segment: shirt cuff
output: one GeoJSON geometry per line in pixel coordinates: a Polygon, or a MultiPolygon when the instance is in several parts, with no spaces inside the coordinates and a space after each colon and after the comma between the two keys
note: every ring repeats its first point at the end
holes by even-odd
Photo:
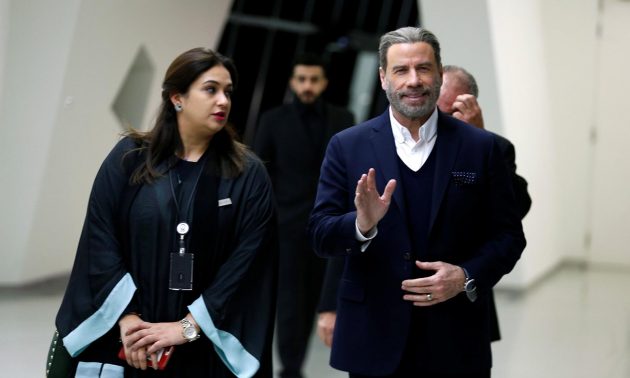
{"type": "Polygon", "coordinates": [[[355,238],[360,242],[362,242],[361,249],[360,247],[361,252],[364,252],[370,244],[372,239],[378,234],[378,230],[376,226],[368,232],[369,233],[365,236],[360,232],[357,221],[355,219],[355,238]]]}

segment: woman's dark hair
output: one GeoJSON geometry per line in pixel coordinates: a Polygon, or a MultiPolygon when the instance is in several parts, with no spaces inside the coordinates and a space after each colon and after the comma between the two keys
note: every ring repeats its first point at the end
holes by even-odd
{"type": "MultiPolygon", "coordinates": [[[[231,75],[233,88],[236,89],[238,78],[236,67],[231,59],[209,49],[205,48],[194,48],[181,54],[171,63],[166,72],[162,87],[162,102],[159,108],[154,127],[149,132],[128,131],[126,135],[134,139],[139,146],[139,150],[145,153],[145,161],[132,173],[131,183],[151,183],[164,174],[157,169],[158,165],[165,161],[171,164],[176,154],[183,154],[183,146],[178,128],[176,112],[170,98],[174,93],[186,94],[194,81],[203,73],[215,66],[219,65],[225,67],[231,75]]],[[[206,153],[206,169],[210,169],[216,174],[227,177],[235,177],[243,171],[245,163],[246,146],[237,141],[237,134],[228,124],[213,136],[206,153]]]]}

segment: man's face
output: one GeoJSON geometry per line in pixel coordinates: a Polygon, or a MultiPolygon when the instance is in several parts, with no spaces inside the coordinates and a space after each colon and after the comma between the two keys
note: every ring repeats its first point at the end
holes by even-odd
{"type": "Polygon", "coordinates": [[[451,115],[454,111],[453,105],[458,95],[469,93],[468,89],[459,78],[456,72],[444,72],[442,78],[442,84],[437,104],[440,110],[451,115]]]}
{"type": "Polygon", "coordinates": [[[393,109],[395,114],[403,117],[408,120],[417,120],[426,121],[434,109],[439,95],[441,83],[441,66],[437,65],[433,48],[428,43],[422,42],[402,43],[392,45],[387,51],[387,67],[385,72],[381,67],[379,71],[382,86],[393,109]]]}
{"type": "Polygon", "coordinates": [[[328,82],[324,74],[323,68],[319,66],[297,65],[293,69],[293,74],[290,80],[290,87],[300,101],[305,104],[312,104],[321,96],[322,92],[326,89],[328,82]]]}

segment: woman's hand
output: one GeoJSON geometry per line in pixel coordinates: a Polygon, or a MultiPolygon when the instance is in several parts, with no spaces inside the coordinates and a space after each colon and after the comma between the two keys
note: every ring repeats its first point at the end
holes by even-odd
{"type": "MultiPolygon", "coordinates": [[[[184,338],[182,324],[178,321],[174,322],[168,322],[154,323],[144,322],[138,323],[131,327],[127,331],[127,344],[132,351],[146,347],[146,354],[154,354],[162,348],[186,343],[188,340],[184,338]]],[[[197,329],[197,327],[193,321],[193,323],[197,329]]]]}
{"type": "MultiPolygon", "coordinates": [[[[146,370],[147,366],[147,351],[145,345],[134,349],[130,347],[133,343],[131,341],[133,333],[132,329],[142,329],[144,328],[143,324],[151,324],[143,322],[141,318],[136,314],[127,314],[120,319],[118,323],[120,330],[121,339],[124,350],[127,363],[131,366],[139,369],[146,370]]],[[[154,369],[157,369],[157,356],[154,352],[150,357],[153,363],[154,369]]]]}
{"type": "MultiPolygon", "coordinates": [[[[153,368],[157,370],[157,353],[160,349],[189,342],[184,338],[182,325],[180,321],[155,323],[147,322],[142,321],[137,315],[125,315],[119,322],[119,326],[121,330],[121,337],[129,365],[145,370],[147,366],[147,355],[151,359],[153,368]]],[[[186,317],[199,332],[199,328],[190,314],[186,317]]]]}

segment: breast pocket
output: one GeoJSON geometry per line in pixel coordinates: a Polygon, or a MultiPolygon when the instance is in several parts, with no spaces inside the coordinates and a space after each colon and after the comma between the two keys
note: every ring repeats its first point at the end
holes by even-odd
{"type": "Polygon", "coordinates": [[[458,208],[459,210],[470,209],[474,209],[483,197],[484,193],[483,192],[482,177],[474,172],[452,172],[446,199],[449,205],[458,208]]]}

